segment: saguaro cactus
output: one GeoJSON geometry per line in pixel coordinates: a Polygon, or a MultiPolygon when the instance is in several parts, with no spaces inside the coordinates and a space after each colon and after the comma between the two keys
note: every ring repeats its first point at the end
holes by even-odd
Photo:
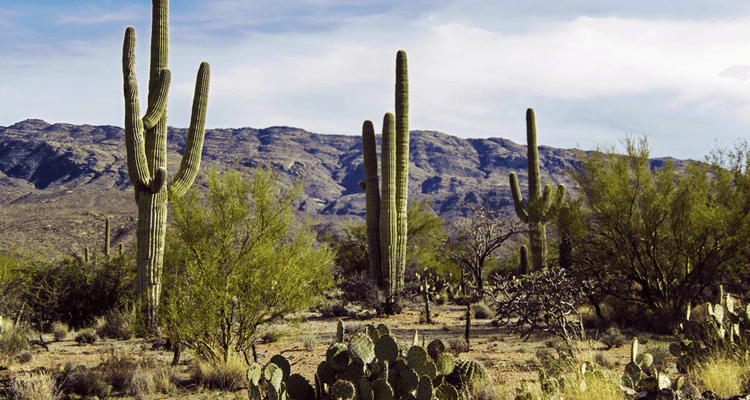
{"type": "Polygon", "coordinates": [[[105,256],[108,261],[110,258],[110,225],[111,223],[110,218],[107,218],[105,224],[105,229],[104,248],[105,256]]]}
{"type": "Polygon", "coordinates": [[[529,108],[526,113],[528,154],[529,201],[524,204],[516,174],[512,172],[510,176],[511,189],[516,212],[519,218],[524,222],[529,224],[529,234],[532,266],[533,270],[539,270],[545,266],[547,254],[546,235],[546,224],[554,215],[561,205],[565,194],[565,186],[561,183],[555,192],[551,184],[546,184],[542,193],[541,185],[535,117],[533,109],[529,108]]]}
{"type": "Polygon", "coordinates": [[[125,107],[125,137],[129,177],[134,186],[136,203],[138,207],[137,244],[137,298],[141,306],[146,329],[158,330],[157,313],[159,302],[166,228],[168,196],[182,196],[192,184],[198,172],[203,144],[209,81],[209,63],[201,63],[198,73],[186,146],[179,170],[168,186],[168,190],[163,190],[167,175],[167,100],[171,74],[168,68],[169,40],[168,33],[169,0],[153,0],[151,52],[148,101],[148,107],[145,115],[141,118],[137,82],[135,74],[135,30],[132,26],[126,29],[123,50],[123,64],[125,107]]]}
{"type": "Polygon", "coordinates": [[[386,290],[387,301],[392,302],[403,287],[406,252],[407,230],[409,136],[408,111],[408,74],[406,53],[401,49],[397,54],[396,67],[396,114],[388,113],[384,116],[381,149],[381,157],[382,187],[379,189],[376,141],[372,123],[368,120],[363,123],[363,153],[365,172],[365,182],[360,182],[360,187],[366,190],[367,214],[367,227],[371,272],[378,285],[386,290]]]}

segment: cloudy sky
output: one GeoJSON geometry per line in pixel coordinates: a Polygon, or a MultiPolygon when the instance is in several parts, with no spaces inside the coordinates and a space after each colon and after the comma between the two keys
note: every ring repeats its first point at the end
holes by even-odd
{"type": "MultiPolygon", "coordinates": [[[[596,144],[615,143],[626,135],[648,135],[653,155],[700,159],[717,146],[727,147],[748,136],[750,125],[750,5],[747,1],[641,0],[618,1],[596,0],[528,0],[521,2],[489,0],[173,0],[171,6],[171,43],[170,66],[173,74],[169,108],[169,125],[187,127],[195,76],[200,61],[210,61],[212,73],[207,126],[211,128],[293,126],[317,133],[359,135],[363,120],[372,119],[378,127],[385,112],[393,110],[395,55],[400,48],[408,53],[411,97],[410,123],[413,130],[434,130],[465,138],[504,137],[525,144],[525,109],[531,107],[536,110],[540,144],[558,147],[592,149],[596,144]]],[[[138,71],[143,97],[146,91],[151,3],[143,0],[65,1],[44,0],[0,1],[0,127],[31,117],[53,122],[123,126],[121,55],[124,29],[133,24],[138,34],[138,71]]]]}

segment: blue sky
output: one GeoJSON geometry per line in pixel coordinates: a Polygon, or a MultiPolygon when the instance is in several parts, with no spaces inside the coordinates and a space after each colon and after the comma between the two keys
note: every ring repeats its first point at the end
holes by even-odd
{"type": "MultiPolygon", "coordinates": [[[[317,0],[313,1],[173,0],[171,6],[171,44],[170,65],[173,75],[169,107],[169,125],[187,127],[195,76],[200,61],[210,61],[212,74],[207,123],[209,128],[292,126],[323,134],[359,134],[363,120],[370,119],[379,127],[384,112],[393,110],[395,53],[406,49],[409,61],[411,102],[410,129],[435,130],[465,138],[504,137],[525,144],[524,113],[529,106],[536,110],[540,145],[589,149],[598,144],[611,144],[628,134],[649,136],[653,155],[701,159],[717,145],[726,147],[747,136],[750,120],[750,4],[746,1],[541,1],[509,2],[493,0],[317,0]]],[[[0,2],[0,126],[7,126],[27,118],[40,118],[50,122],[123,126],[121,55],[124,29],[132,24],[138,33],[138,70],[142,97],[146,91],[151,2],[144,1],[44,1],[0,2]]]]}

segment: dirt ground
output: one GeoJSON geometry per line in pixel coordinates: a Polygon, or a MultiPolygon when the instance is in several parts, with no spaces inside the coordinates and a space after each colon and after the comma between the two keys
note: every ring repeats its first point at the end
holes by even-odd
{"type": "MultiPolygon", "coordinates": [[[[508,334],[508,329],[492,327],[489,320],[473,320],[471,350],[457,356],[477,360],[484,364],[501,389],[511,392],[520,385],[521,380],[536,382],[540,365],[539,357],[545,354],[557,355],[549,345],[553,337],[533,334],[527,341],[522,341],[518,334],[508,334]]],[[[301,312],[285,323],[269,326],[264,329],[283,332],[283,337],[277,342],[265,344],[261,343],[256,346],[259,362],[265,364],[273,355],[281,353],[291,361],[293,373],[299,373],[311,380],[319,363],[325,359],[325,352],[334,339],[338,318],[322,318],[319,313],[301,312]],[[313,350],[306,350],[302,340],[307,334],[318,337],[318,342],[313,350]]],[[[23,364],[16,362],[0,374],[22,377],[39,368],[55,368],[69,361],[89,367],[96,367],[113,351],[125,352],[135,358],[150,357],[167,365],[171,362],[172,352],[152,349],[154,340],[136,339],[125,341],[103,340],[91,345],[79,346],[70,334],[67,340],[51,343],[48,351],[38,346],[31,349],[32,361],[23,364]]],[[[356,331],[368,324],[385,323],[400,343],[411,344],[416,330],[425,344],[435,339],[447,340],[464,336],[465,322],[459,318],[466,312],[464,307],[452,305],[433,307],[433,324],[419,324],[420,307],[414,304],[398,316],[372,318],[366,320],[350,317],[341,318],[348,332],[356,331]]],[[[601,353],[615,371],[622,371],[629,360],[629,345],[607,351],[604,345],[592,338],[580,343],[577,358],[593,360],[597,353],[601,353]]],[[[188,391],[170,396],[158,395],[153,398],[161,399],[246,398],[245,391],[235,392],[188,391]]],[[[178,373],[187,377],[190,366],[195,362],[192,352],[188,350],[183,353],[178,373]]],[[[666,345],[666,339],[653,338],[654,342],[666,345]]],[[[50,334],[44,336],[45,340],[53,340],[50,334]]],[[[115,393],[112,397],[124,397],[115,393]]],[[[633,337],[626,334],[628,341],[633,337]]]]}

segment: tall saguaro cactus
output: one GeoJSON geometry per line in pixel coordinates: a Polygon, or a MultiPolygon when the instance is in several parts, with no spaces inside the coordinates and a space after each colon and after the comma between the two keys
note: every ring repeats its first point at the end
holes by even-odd
{"type": "Polygon", "coordinates": [[[360,187],[366,190],[368,247],[369,245],[371,274],[380,287],[385,289],[388,303],[392,303],[396,296],[403,288],[406,251],[407,231],[409,140],[408,107],[408,73],[406,53],[401,49],[397,54],[396,67],[396,114],[386,113],[383,122],[381,153],[382,185],[379,189],[376,141],[373,125],[369,120],[363,123],[363,153],[365,172],[365,182],[360,182],[360,187]]]}
{"type": "Polygon", "coordinates": [[[546,184],[542,193],[537,144],[537,135],[535,123],[535,117],[533,109],[529,108],[526,113],[527,131],[529,195],[528,203],[524,204],[516,174],[512,172],[510,176],[511,191],[517,215],[522,221],[529,224],[529,233],[531,256],[531,262],[533,270],[539,270],[545,266],[547,254],[546,235],[546,224],[554,215],[561,206],[565,193],[565,186],[561,183],[553,194],[552,184],[546,184]]]}
{"type": "Polygon", "coordinates": [[[168,196],[182,196],[192,184],[199,170],[204,134],[210,72],[208,62],[201,63],[197,77],[187,141],[179,170],[168,186],[164,188],[167,176],[167,100],[171,75],[168,65],[169,43],[168,26],[169,0],[152,0],[152,28],[148,102],[146,114],[141,118],[137,80],[135,74],[135,30],[132,26],[126,29],[123,50],[123,64],[125,107],[125,137],[129,177],[134,186],[136,203],[138,207],[137,244],[137,297],[141,306],[146,329],[154,331],[158,329],[157,315],[161,285],[161,273],[163,262],[166,228],[168,196]]]}

